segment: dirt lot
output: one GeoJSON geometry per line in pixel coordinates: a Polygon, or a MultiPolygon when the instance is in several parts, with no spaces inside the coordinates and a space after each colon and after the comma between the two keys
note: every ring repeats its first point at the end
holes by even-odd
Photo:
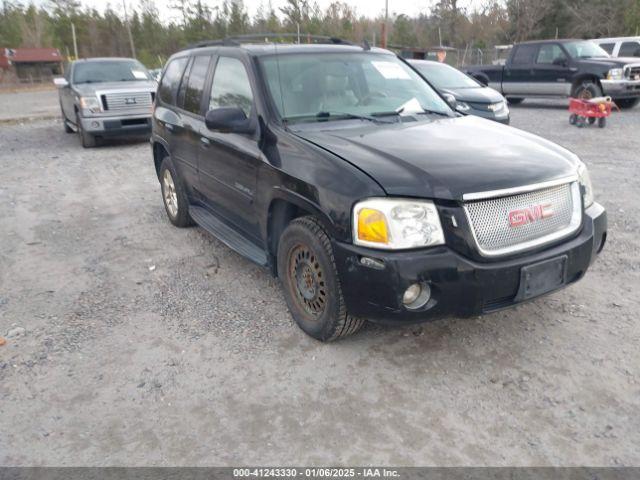
{"type": "MultiPolygon", "coordinates": [[[[451,319],[409,328],[367,327],[359,335],[326,346],[308,338],[292,323],[276,280],[197,228],[182,230],[172,227],[165,217],[147,143],[122,142],[83,151],[75,135],[65,135],[60,120],[0,124],[0,335],[10,338],[0,349],[0,465],[231,465],[235,464],[570,465],[640,465],[640,295],[640,219],[639,194],[640,109],[615,115],[606,130],[570,128],[563,102],[528,102],[512,109],[513,125],[542,135],[575,150],[590,167],[598,200],[608,208],[610,229],[606,250],[582,282],[556,294],[509,311],[469,320],[451,319]]],[[[10,101],[23,102],[19,93],[10,101]]]]}

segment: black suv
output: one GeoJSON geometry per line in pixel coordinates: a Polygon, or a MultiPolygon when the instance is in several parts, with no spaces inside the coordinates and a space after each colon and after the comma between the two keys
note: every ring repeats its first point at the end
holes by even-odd
{"type": "Polygon", "coordinates": [[[249,44],[229,39],[197,46],[173,55],[164,68],[153,116],[152,152],[167,214],[173,224],[183,228],[195,222],[241,254],[266,267],[281,279],[288,307],[299,326],[310,335],[325,342],[358,331],[365,319],[399,324],[413,323],[452,314],[466,316],[494,311],[554,291],[581,278],[604,245],[607,226],[605,209],[594,201],[587,169],[576,155],[555,144],[525,132],[476,117],[462,117],[407,63],[387,50],[343,44],[334,39],[309,45],[249,44]]]}

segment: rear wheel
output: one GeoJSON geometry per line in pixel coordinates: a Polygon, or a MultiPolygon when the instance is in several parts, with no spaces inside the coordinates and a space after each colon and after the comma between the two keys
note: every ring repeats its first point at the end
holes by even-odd
{"type": "Polygon", "coordinates": [[[507,97],[507,100],[510,105],[517,105],[523,102],[524,100],[524,98],[512,97],[507,97]]]}
{"type": "Polygon", "coordinates": [[[188,227],[194,223],[189,214],[189,202],[185,191],[173,165],[169,156],[163,159],[160,169],[160,177],[161,189],[163,201],[167,215],[171,223],[178,227],[188,227]]]}
{"type": "Polygon", "coordinates": [[[615,100],[616,105],[621,109],[629,109],[634,107],[640,102],[640,98],[632,98],[630,99],[619,99],[615,100]]]}
{"type": "Polygon", "coordinates": [[[336,268],[331,241],[319,222],[315,218],[307,216],[296,219],[289,224],[281,236],[278,247],[278,273],[289,309],[295,321],[304,332],[320,341],[331,341],[357,332],[365,323],[364,319],[353,317],[347,313],[336,268]]]}

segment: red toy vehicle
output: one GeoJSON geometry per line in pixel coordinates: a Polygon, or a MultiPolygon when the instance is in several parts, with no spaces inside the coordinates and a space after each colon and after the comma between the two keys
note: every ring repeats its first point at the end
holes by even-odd
{"type": "Polygon", "coordinates": [[[571,125],[575,125],[581,128],[585,126],[587,122],[593,125],[597,120],[599,128],[604,128],[606,124],[606,118],[610,116],[614,104],[610,97],[597,97],[599,98],[586,99],[570,98],[569,109],[571,115],[569,120],[571,125]]]}

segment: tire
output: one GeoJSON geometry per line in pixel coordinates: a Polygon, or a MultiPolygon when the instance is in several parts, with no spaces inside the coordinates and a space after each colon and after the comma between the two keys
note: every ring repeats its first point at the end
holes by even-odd
{"type": "Polygon", "coordinates": [[[569,118],[569,121],[570,125],[575,125],[577,121],[577,115],[575,114],[571,114],[569,118]]]}
{"type": "Polygon", "coordinates": [[[605,117],[602,117],[598,119],[598,127],[600,128],[604,128],[606,125],[607,121],[605,117]]]}
{"type": "Polygon", "coordinates": [[[594,117],[589,117],[588,120],[589,125],[594,125],[592,124],[596,123],[596,120],[598,120],[594,117]]]}
{"type": "Polygon", "coordinates": [[[86,132],[83,130],[79,115],[77,115],[76,120],[77,132],[80,138],[82,146],[85,148],[92,148],[96,146],[97,142],[95,136],[91,134],[86,132]]]}
{"type": "Polygon", "coordinates": [[[615,104],[621,109],[629,109],[634,107],[640,102],[640,98],[633,98],[631,99],[619,99],[615,100],[615,104]]]}
{"type": "Polygon", "coordinates": [[[578,117],[576,121],[576,125],[578,128],[582,128],[585,127],[586,123],[586,121],[585,117],[579,116],[578,117]]]}
{"type": "Polygon", "coordinates": [[[189,204],[187,195],[182,183],[172,163],[171,159],[167,156],[162,160],[159,177],[163,202],[169,220],[175,227],[184,228],[193,225],[194,223],[189,213],[189,204]]]}
{"type": "Polygon", "coordinates": [[[602,91],[598,85],[590,81],[585,81],[575,87],[572,93],[572,97],[577,98],[588,100],[589,99],[598,97],[602,96],[602,91]]]}
{"type": "Polygon", "coordinates": [[[512,97],[507,97],[507,100],[510,105],[516,105],[521,104],[524,100],[524,98],[512,97]]]}
{"type": "Polygon", "coordinates": [[[281,281],[286,301],[293,318],[301,329],[310,336],[321,341],[328,342],[357,332],[364,324],[366,320],[348,315],[342,294],[330,238],[320,224],[314,217],[306,216],[295,219],[289,224],[280,237],[277,255],[278,275],[281,281]]]}

